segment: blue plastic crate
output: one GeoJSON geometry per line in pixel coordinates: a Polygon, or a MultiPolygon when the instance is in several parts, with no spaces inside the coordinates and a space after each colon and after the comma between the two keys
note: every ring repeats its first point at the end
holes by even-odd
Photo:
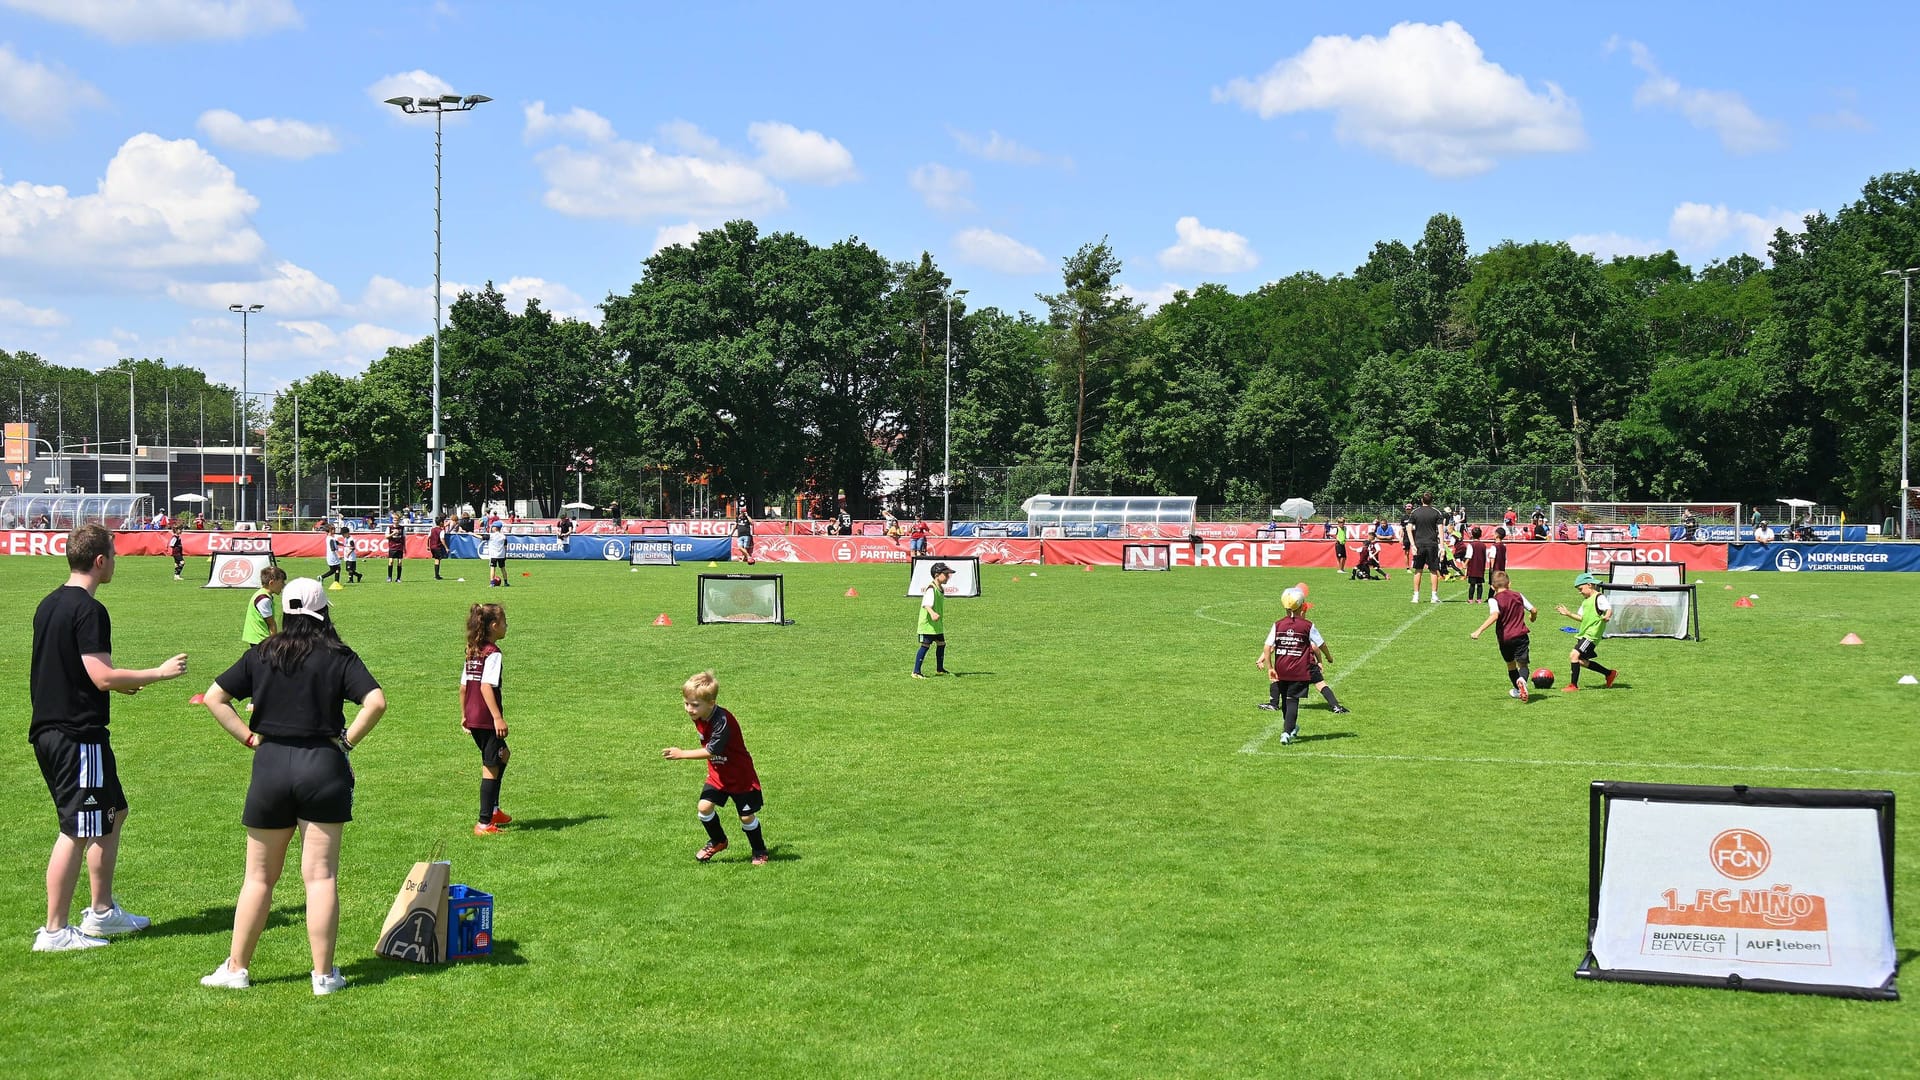
{"type": "Polygon", "coordinates": [[[449,885],[448,902],[448,935],[446,955],[449,960],[491,955],[493,935],[493,896],[461,884],[449,885]]]}

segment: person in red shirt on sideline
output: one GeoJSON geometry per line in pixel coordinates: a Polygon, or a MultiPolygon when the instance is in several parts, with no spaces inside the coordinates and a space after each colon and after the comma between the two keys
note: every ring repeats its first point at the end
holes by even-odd
{"type": "Polygon", "coordinates": [[[764,805],[764,795],[751,756],[744,743],[737,720],[728,710],[717,706],[718,681],[710,669],[690,677],[683,686],[683,706],[703,742],[697,749],[669,747],[661,752],[665,760],[708,760],[706,779],[697,803],[698,816],[710,839],[696,854],[697,861],[707,862],[728,848],[727,836],[717,819],[717,807],[732,800],[752,850],[751,865],[760,866],[768,862],[768,851],[757,814],[764,805]]]}
{"type": "Polygon", "coordinates": [[[1501,654],[1506,666],[1506,677],[1510,684],[1509,696],[1524,701],[1528,700],[1528,681],[1530,662],[1530,643],[1528,623],[1537,618],[1537,612],[1524,596],[1511,589],[1509,575],[1504,571],[1495,571],[1490,579],[1495,594],[1488,600],[1489,616],[1470,636],[1476,641],[1485,630],[1498,624],[1497,637],[1501,654]]]}
{"type": "Polygon", "coordinates": [[[910,531],[911,552],[912,556],[925,556],[927,552],[928,539],[930,531],[926,521],[917,519],[910,531]]]}

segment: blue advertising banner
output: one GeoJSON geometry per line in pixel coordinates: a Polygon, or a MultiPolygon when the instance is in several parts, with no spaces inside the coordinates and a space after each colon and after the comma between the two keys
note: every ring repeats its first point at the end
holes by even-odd
{"type": "MultiPolygon", "coordinates": [[[[1814,535],[1819,542],[1826,543],[1840,542],[1853,543],[1867,542],[1867,527],[1863,525],[1812,525],[1814,535]]],[[[1696,535],[1702,542],[1752,542],[1754,530],[1748,526],[1708,525],[1697,528],[1696,535]]],[[[1774,526],[1776,537],[1784,537],[1787,527],[1783,524],[1774,526]]]]}
{"type": "Polygon", "coordinates": [[[1820,544],[1777,543],[1764,546],[1753,544],[1730,546],[1728,550],[1728,566],[1730,570],[1760,570],[1789,572],[1812,571],[1879,571],[1920,572],[1920,545],[1904,544],[1820,544]]]}
{"type": "Polygon", "coordinates": [[[954,537],[1014,537],[1025,538],[1031,535],[1027,521],[959,521],[952,524],[948,534],[954,537]]]}
{"type": "MultiPolygon", "coordinates": [[[[511,534],[506,535],[508,559],[571,560],[624,562],[628,560],[630,543],[635,540],[672,541],[676,562],[731,560],[732,540],[728,537],[653,536],[593,535],[574,535],[565,539],[549,534],[511,534]]],[[[447,536],[448,553],[455,558],[480,558],[484,538],[476,534],[452,533],[447,536]]]]}

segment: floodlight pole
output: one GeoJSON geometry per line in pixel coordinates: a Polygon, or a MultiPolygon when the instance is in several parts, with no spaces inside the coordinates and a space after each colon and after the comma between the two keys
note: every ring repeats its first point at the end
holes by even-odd
{"type": "Polygon", "coordinates": [[[440,344],[442,313],[441,279],[442,259],[442,209],[441,205],[442,171],[443,118],[445,113],[469,111],[492,98],[477,94],[464,96],[448,95],[432,98],[395,97],[385,100],[410,115],[432,112],[435,117],[434,260],[434,321],[431,404],[432,415],[428,446],[431,477],[431,500],[430,517],[439,513],[441,506],[441,481],[444,470],[444,442],[441,432],[440,344]]]}
{"type": "MultiPolygon", "coordinates": [[[[228,311],[241,314],[243,323],[243,351],[240,434],[242,439],[241,452],[241,468],[246,469],[250,438],[247,419],[250,400],[247,389],[248,326],[249,315],[263,310],[264,305],[258,304],[245,305],[231,304],[228,311]]],[[[251,476],[248,472],[246,483],[241,486],[236,522],[246,519],[246,504],[247,492],[251,485],[251,476]]]]}
{"type": "Polygon", "coordinates": [[[1901,422],[1901,473],[1899,497],[1900,507],[1900,539],[1905,540],[1910,537],[1909,522],[1909,425],[1911,276],[1920,270],[1920,265],[1899,270],[1884,270],[1883,274],[1901,276],[1903,281],[1903,332],[1901,422]]]}
{"type": "Polygon", "coordinates": [[[943,536],[951,531],[950,497],[951,493],[951,372],[953,358],[952,339],[952,311],[954,298],[967,295],[968,290],[964,289],[949,292],[945,287],[926,291],[942,293],[945,301],[946,315],[943,379],[944,387],[944,418],[942,487],[943,495],[943,536]]]}

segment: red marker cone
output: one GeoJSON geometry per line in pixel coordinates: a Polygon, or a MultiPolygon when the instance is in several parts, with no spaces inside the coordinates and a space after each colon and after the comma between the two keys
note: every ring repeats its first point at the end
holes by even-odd
{"type": "Polygon", "coordinates": [[[1856,634],[1850,632],[1841,639],[1840,645],[1862,645],[1864,641],[1856,634]]]}
{"type": "Polygon", "coordinates": [[[531,577],[530,572],[522,572],[521,577],[525,578],[531,577]]]}
{"type": "Polygon", "coordinates": [[[194,705],[200,705],[204,704],[204,694],[197,693],[189,699],[189,704],[194,705]]]}
{"type": "Polygon", "coordinates": [[[1736,599],[1734,606],[1737,608],[1751,608],[1754,606],[1751,600],[1747,597],[1743,596],[1736,599]]]}
{"type": "Polygon", "coordinates": [[[668,615],[663,612],[653,621],[652,625],[658,627],[669,627],[673,625],[672,621],[668,615]]]}
{"type": "Polygon", "coordinates": [[[1090,564],[1085,564],[1083,568],[1085,572],[1093,572],[1093,566],[1090,564]]]}
{"type": "Polygon", "coordinates": [[[849,598],[857,598],[859,595],[856,588],[850,587],[843,596],[849,598]]]}
{"type": "Polygon", "coordinates": [[[1012,580],[1017,583],[1022,580],[1019,574],[1014,574],[1012,580]]]}

